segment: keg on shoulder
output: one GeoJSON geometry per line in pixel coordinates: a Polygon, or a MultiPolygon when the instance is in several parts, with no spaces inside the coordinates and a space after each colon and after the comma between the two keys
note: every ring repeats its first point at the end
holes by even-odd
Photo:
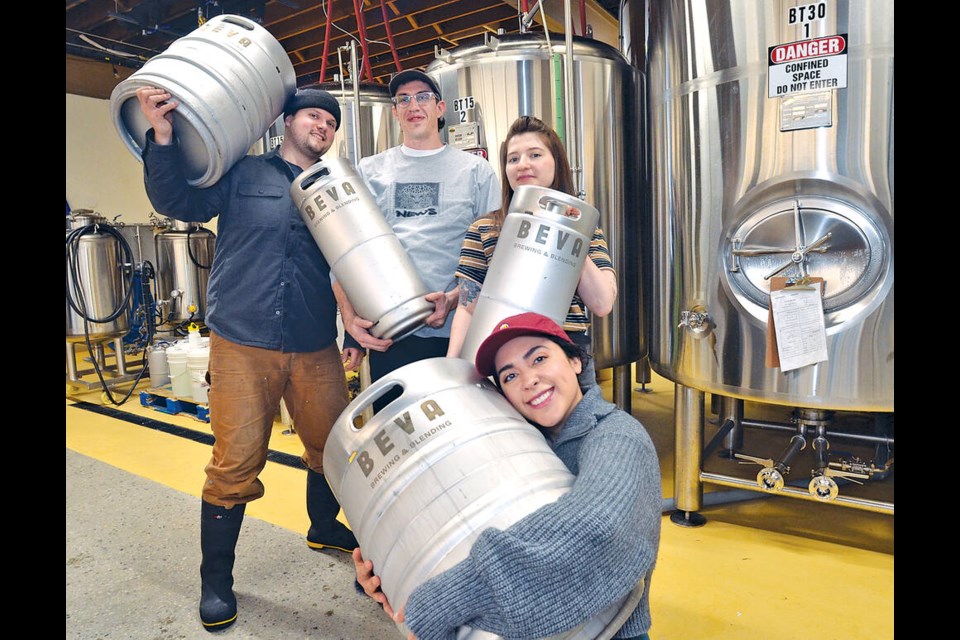
{"type": "MultiPolygon", "coordinates": [[[[324,473],[366,557],[372,560],[389,601],[399,610],[417,586],[466,558],[476,538],[486,527],[506,528],[541,507],[557,500],[571,488],[575,479],[538,430],[526,421],[490,383],[477,373],[472,363],[456,358],[430,358],[404,366],[377,380],[352,401],[334,424],[323,454],[324,473]],[[376,400],[396,386],[402,388],[401,394],[358,429],[357,418],[376,400]]],[[[560,640],[610,638],[636,607],[642,584],[634,592],[577,627],[553,638],[560,640]]],[[[499,637],[477,629],[462,628],[458,640],[491,640],[499,637]]]]}
{"type": "Polygon", "coordinates": [[[317,244],[358,315],[375,323],[368,331],[377,338],[398,340],[417,330],[434,310],[434,305],[424,299],[429,291],[395,233],[386,221],[373,195],[355,169],[343,158],[333,158],[320,161],[302,173],[290,186],[291,195],[317,244]]]}
{"type": "Polygon", "coordinates": [[[547,316],[562,326],[566,317],[586,260],[594,232],[600,220],[600,211],[578,198],[550,188],[522,184],[517,188],[509,206],[492,259],[475,307],[460,357],[472,362],[480,345],[501,319],[524,312],[534,312],[547,316]]]}
{"type": "Polygon", "coordinates": [[[152,58],[140,69],[117,85],[111,94],[110,105],[113,122],[124,143],[139,161],[146,144],[146,133],[150,125],[140,108],[136,93],[140,87],[151,86],[167,90],[179,104],[173,112],[174,128],[186,166],[185,171],[190,185],[199,188],[209,187],[216,182],[242,157],[282,112],[286,99],[296,92],[296,75],[288,54],[277,40],[259,24],[242,16],[225,14],[213,17],[197,29],[173,42],[168,49],[152,58]]]}

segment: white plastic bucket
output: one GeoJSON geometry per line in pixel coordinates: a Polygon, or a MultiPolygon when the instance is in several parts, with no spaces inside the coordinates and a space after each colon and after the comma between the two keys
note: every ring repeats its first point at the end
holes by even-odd
{"type": "Polygon", "coordinates": [[[187,399],[192,397],[192,387],[190,375],[187,362],[188,352],[186,346],[178,343],[172,346],[167,349],[167,363],[168,365],[172,391],[175,397],[187,399]]]}
{"type": "Polygon", "coordinates": [[[191,394],[194,401],[200,404],[206,404],[208,400],[209,385],[206,381],[206,374],[208,369],[209,355],[209,347],[200,347],[189,351],[187,355],[187,363],[191,384],[191,394]]]}

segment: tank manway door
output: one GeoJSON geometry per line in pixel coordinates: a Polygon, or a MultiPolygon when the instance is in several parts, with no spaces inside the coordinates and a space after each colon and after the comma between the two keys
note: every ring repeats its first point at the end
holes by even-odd
{"type": "Polygon", "coordinates": [[[781,200],[767,205],[740,220],[726,236],[724,255],[727,282],[735,298],[758,319],[766,321],[769,303],[770,281],[774,276],[799,277],[808,275],[824,278],[824,310],[827,327],[847,321],[866,310],[884,290],[887,272],[892,271],[888,254],[889,241],[884,228],[875,223],[872,217],[846,203],[826,197],[801,197],[781,200]]]}

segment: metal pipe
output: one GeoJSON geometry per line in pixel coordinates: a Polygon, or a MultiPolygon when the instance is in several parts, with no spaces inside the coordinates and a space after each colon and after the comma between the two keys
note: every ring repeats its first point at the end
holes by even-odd
{"type": "Polygon", "coordinates": [[[573,83],[573,51],[572,18],[570,0],[564,0],[565,32],[566,54],[564,62],[564,110],[565,140],[573,177],[574,187],[577,197],[584,199],[582,172],[582,160],[580,156],[580,146],[576,129],[578,122],[577,113],[575,109],[573,83]]]}
{"type": "Polygon", "coordinates": [[[720,400],[719,417],[722,422],[732,421],[733,425],[724,440],[724,448],[728,453],[742,449],[743,445],[743,400],[730,397],[722,396],[720,400]]]}
{"type": "MultiPolygon", "coordinates": [[[[889,438],[857,434],[852,434],[830,431],[826,431],[825,435],[831,438],[842,438],[894,445],[894,438],[889,438]]],[[[793,425],[782,423],[744,419],[741,425],[756,428],[796,432],[797,428],[793,425]]]]}
{"type": "Polygon", "coordinates": [[[323,83],[325,78],[331,31],[331,27],[333,23],[332,14],[332,10],[333,0],[328,0],[325,13],[326,25],[325,29],[324,42],[319,82],[323,83]]]}
{"type": "MultiPolygon", "coordinates": [[[[361,153],[359,129],[360,125],[360,100],[359,87],[360,83],[358,73],[356,55],[356,41],[351,39],[350,43],[351,49],[350,65],[351,69],[351,77],[353,85],[354,99],[352,110],[353,124],[353,138],[352,143],[354,157],[352,159],[354,166],[359,162],[361,153]]],[[[367,62],[369,66],[369,58],[367,62]]]]}
{"type": "Polygon", "coordinates": [[[392,32],[390,25],[390,20],[387,11],[385,1],[381,0],[381,11],[383,18],[392,57],[394,61],[398,73],[403,69],[397,54],[392,32]]]}
{"type": "Polygon", "coordinates": [[[674,491],[678,510],[689,512],[698,511],[702,506],[703,493],[700,472],[702,465],[704,398],[704,392],[679,384],[675,384],[675,468],[674,491]]]}
{"type": "MultiPolygon", "coordinates": [[[[838,496],[831,503],[890,515],[894,515],[894,507],[893,503],[838,496]]],[[[700,473],[700,481],[737,488],[742,488],[757,491],[762,491],[753,481],[724,475],[709,473],[700,473]]],[[[822,503],[824,502],[812,496],[807,490],[800,489],[787,485],[775,494],[767,495],[780,495],[822,503]]]]}

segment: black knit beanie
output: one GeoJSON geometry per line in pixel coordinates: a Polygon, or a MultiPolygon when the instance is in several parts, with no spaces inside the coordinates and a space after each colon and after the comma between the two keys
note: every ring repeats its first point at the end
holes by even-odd
{"type": "Polygon", "coordinates": [[[288,99],[283,112],[284,117],[295,114],[299,110],[305,108],[319,108],[328,112],[333,115],[337,123],[336,129],[339,129],[341,121],[341,112],[339,104],[334,96],[330,93],[326,91],[318,89],[299,89],[293,96],[288,99]]]}

